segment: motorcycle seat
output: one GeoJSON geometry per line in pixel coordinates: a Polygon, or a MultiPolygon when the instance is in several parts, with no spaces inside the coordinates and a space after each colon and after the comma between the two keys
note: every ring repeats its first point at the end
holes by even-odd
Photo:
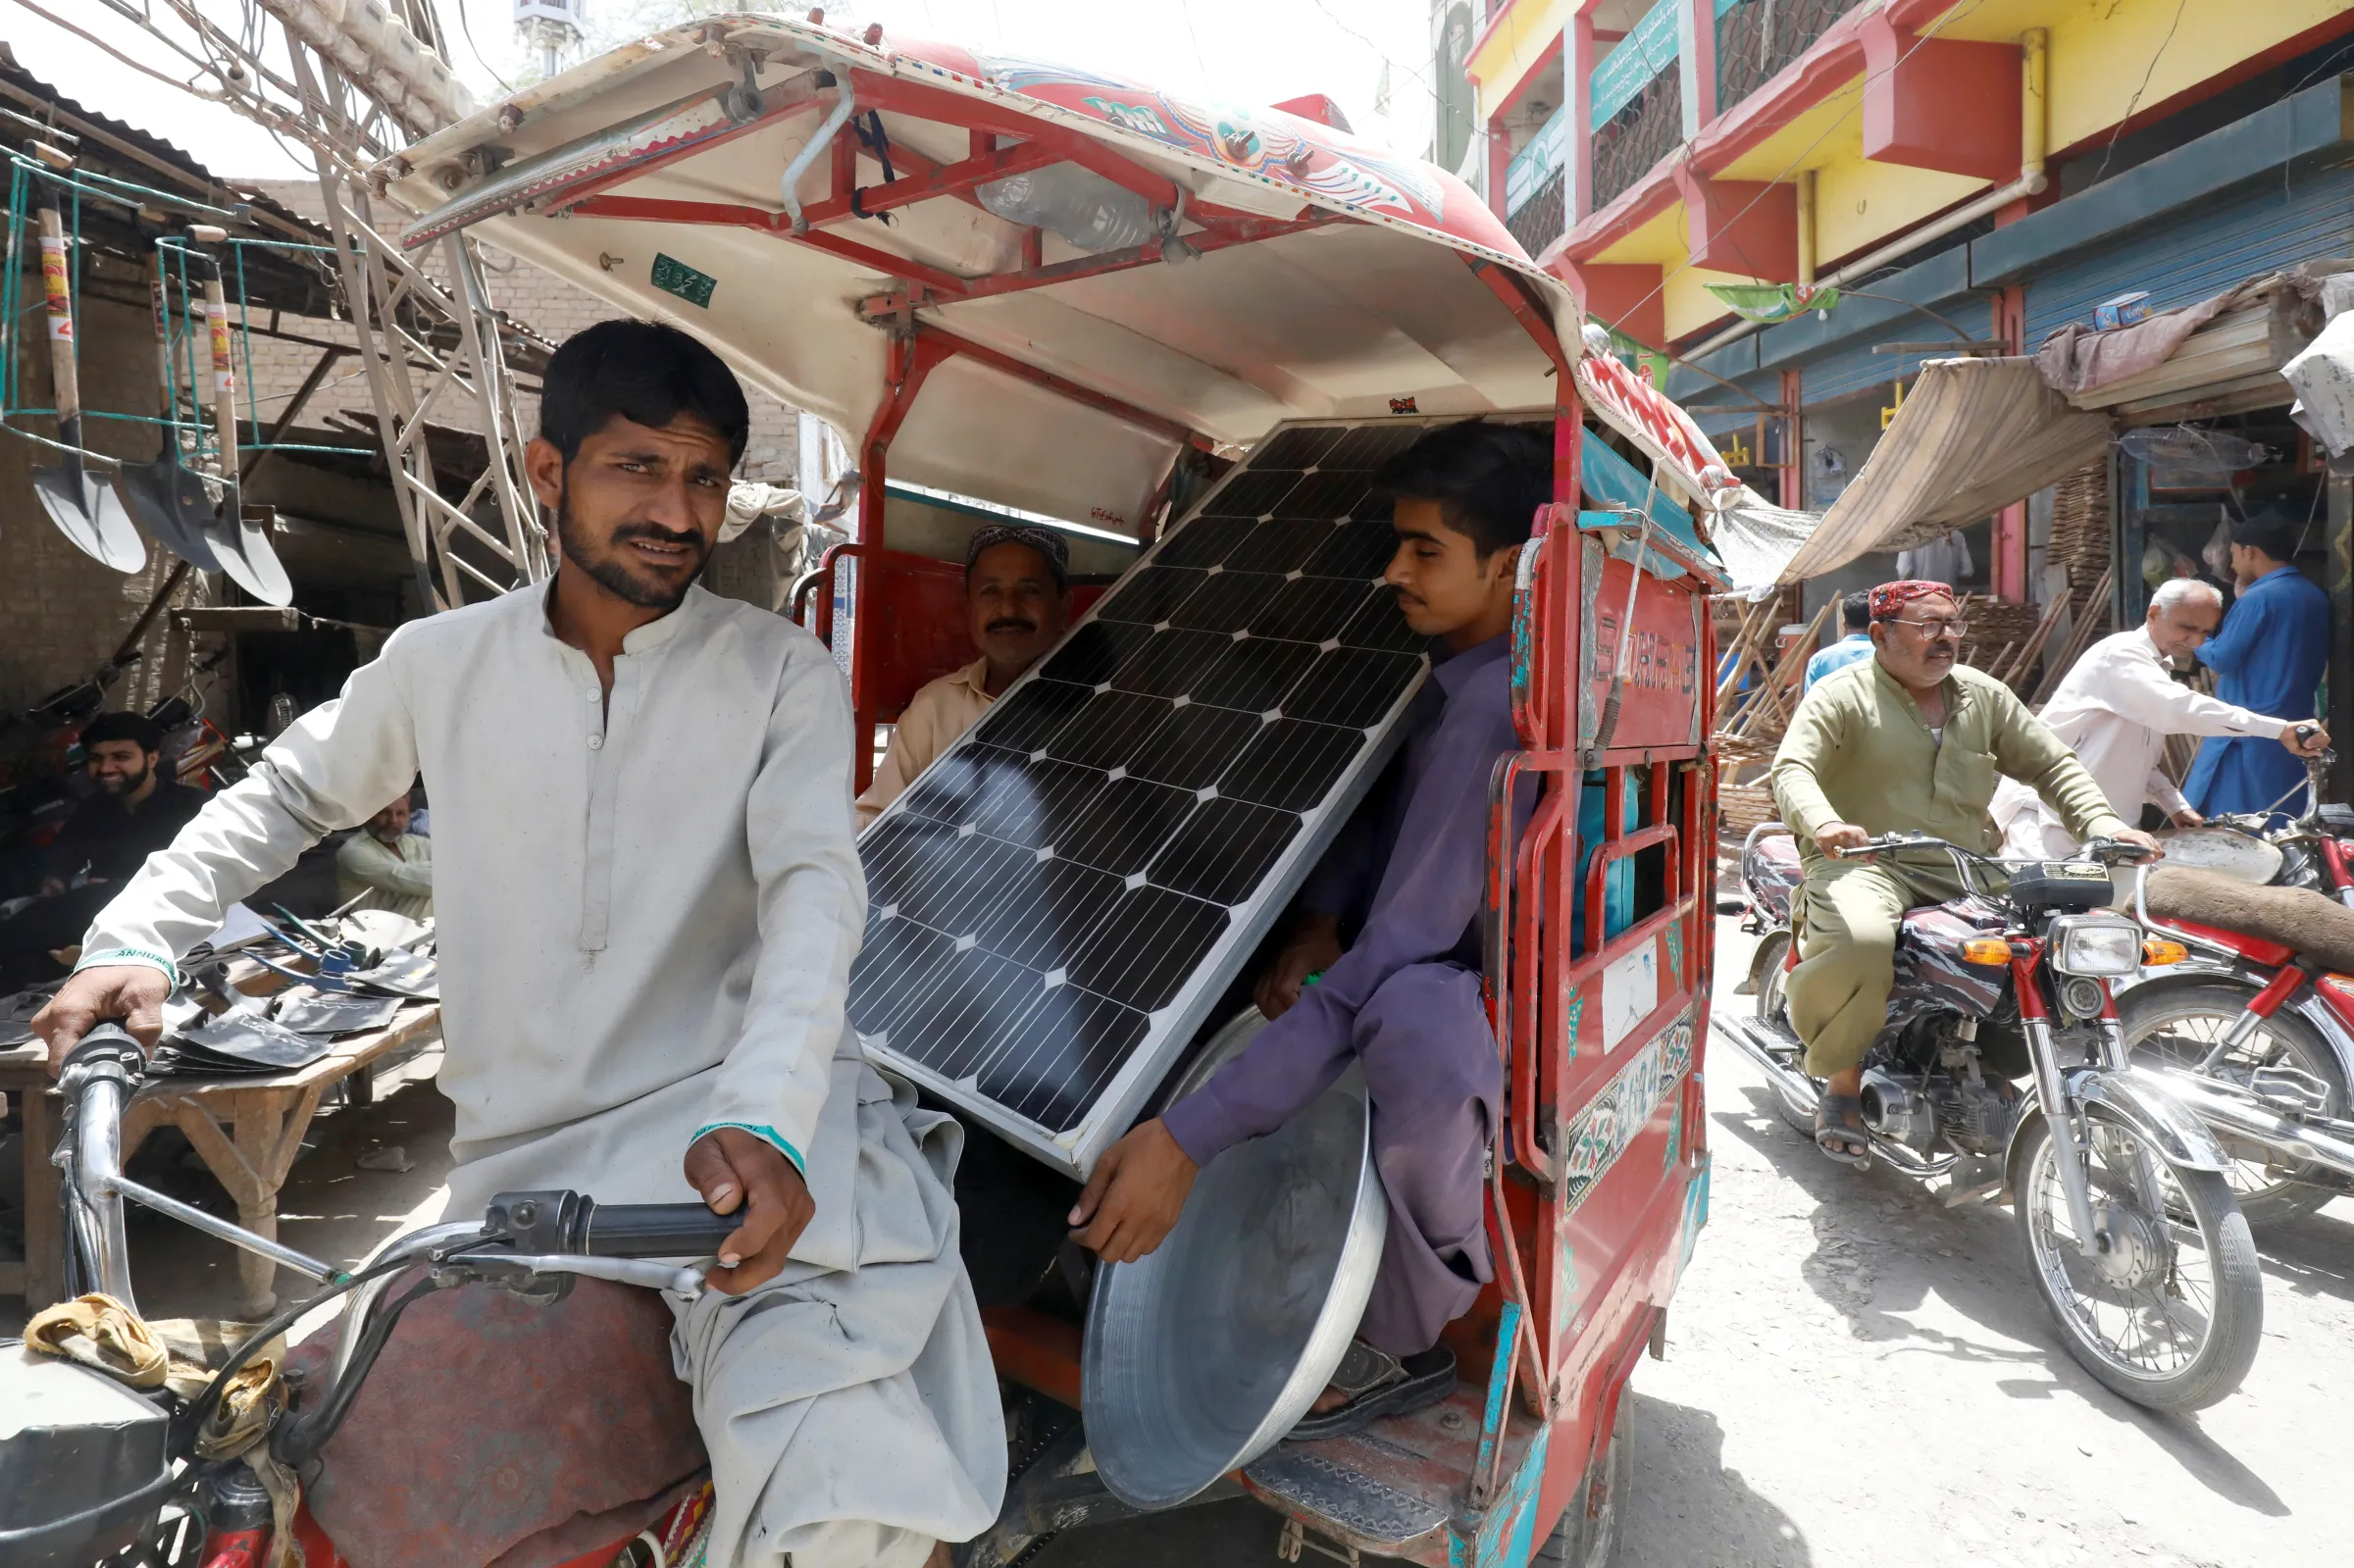
{"type": "MultiPolygon", "coordinates": [[[[655,1292],[578,1279],[565,1298],[538,1305],[478,1284],[425,1295],[404,1312],[304,1491],[310,1514],[345,1561],[426,1568],[551,1568],[605,1543],[625,1541],[660,1518],[707,1465],[687,1385],[676,1375],[669,1348],[672,1313],[655,1292]]],[[[324,1394],[329,1379],[327,1335],[301,1345],[292,1359],[312,1399],[324,1394]]],[[[408,1288],[406,1277],[385,1293],[388,1300],[408,1288]]]]}

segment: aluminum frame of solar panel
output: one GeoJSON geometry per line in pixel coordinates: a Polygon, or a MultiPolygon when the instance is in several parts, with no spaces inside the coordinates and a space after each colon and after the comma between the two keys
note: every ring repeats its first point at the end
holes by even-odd
{"type": "Polygon", "coordinates": [[[861,834],[871,892],[865,944],[851,978],[850,1016],[869,1054],[1047,1163],[1082,1178],[1151,1097],[1403,738],[1400,722],[1427,675],[1427,655],[1378,586],[1394,546],[1386,506],[1363,518],[1376,465],[1451,416],[1290,422],[1275,429],[1163,535],[1065,635],[861,834]],[[1271,613],[1325,633],[1314,643],[1251,633],[1271,613]],[[1403,656],[1415,666],[1383,697],[1378,676],[1403,656]],[[1079,1040],[1084,1088],[1059,1046],[1079,1040]],[[1022,1072],[1041,1052],[1055,1057],[1034,1081],[1022,1072]],[[1244,778],[1255,750],[1267,777],[1244,778]],[[1335,736],[1361,736],[1345,758],[1335,736]],[[1268,773],[1288,750],[1293,771],[1268,773]]]}

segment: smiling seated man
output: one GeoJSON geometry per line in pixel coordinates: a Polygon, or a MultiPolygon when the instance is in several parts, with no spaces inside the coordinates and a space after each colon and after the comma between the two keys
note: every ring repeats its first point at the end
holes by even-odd
{"type": "Polygon", "coordinates": [[[860,827],[868,825],[966,731],[1007,687],[1059,640],[1069,622],[1071,607],[1065,540],[1049,528],[1020,525],[989,525],[975,531],[966,546],[965,592],[969,635],[982,657],[920,687],[895,726],[891,744],[870,784],[856,801],[860,827]]]}
{"type": "Polygon", "coordinates": [[[1254,993],[1269,1025],[1203,1087],[1131,1132],[1102,1155],[1072,1215],[1077,1239],[1112,1263],[1151,1253],[1175,1226],[1199,1169],[1229,1146],[1275,1131],[1320,1096],[1353,1062],[1361,1065],[1371,1103],[1371,1139],[1391,1211],[1386,1243],[1371,1298],[1343,1365],[1294,1438],[1331,1438],[1442,1399],[1455,1385],[1455,1355],[1437,1341],[1493,1275],[1483,1209],[1484,1161],[1500,1109],[1501,1063],[1482,998],[1481,916],[1486,895],[1489,775],[1498,756],[1517,747],[1508,690],[1515,563],[1534,515],[1554,491],[1550,430],[1468,422],[1433,430],[1390,462],[1378,479],[1395,503],[1396,552],[1386,574],[1407,626],[1436,641],[1433,669],[1405,719],[1405,746],[1304,887],[1297,926],[1254,993]]]}

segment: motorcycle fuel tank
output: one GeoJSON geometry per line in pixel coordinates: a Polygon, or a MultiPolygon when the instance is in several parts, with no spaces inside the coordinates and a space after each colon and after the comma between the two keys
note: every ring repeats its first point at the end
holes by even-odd
{"type": "Polygon", "coordinates": [[[103,1505],[133,1493],[158,1478],[165,1465],[167,1417],[157,1405],[92,1370],[26,1351],[21,1343],[0,1344],[0,1559],[14,1568],[79,1568],[129,1541],[141,1517],[139,1508],[103,1509],[103,1505]],[[95,1509],[98,1516],[69,1529],[40,1530],[95,1509]]]}

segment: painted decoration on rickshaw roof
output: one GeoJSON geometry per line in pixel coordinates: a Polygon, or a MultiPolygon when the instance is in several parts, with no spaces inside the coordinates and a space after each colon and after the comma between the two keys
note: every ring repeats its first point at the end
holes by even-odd
{"type": "Polygon", "coordinates": [[[1437,228],[1447,221],[1445,190],[1434,170],[1416,162],[1386,157],[1368,148],[1306,135],[1290,126],[1233,107],[1203,107],[1149,86],[1039,60],[995,56],[978,58],[990,83],[1157,140],[1178,151],[1210,158],[1238,172],[1307,190],[1356,208],[1367,209],[1437,228]]]}

